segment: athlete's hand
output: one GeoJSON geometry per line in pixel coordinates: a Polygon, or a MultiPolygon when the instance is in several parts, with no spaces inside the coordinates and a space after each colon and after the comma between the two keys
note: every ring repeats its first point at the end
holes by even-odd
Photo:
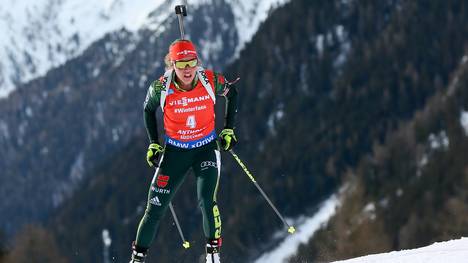
{"type": "Polygon", "coordinates": [[[234,147],[237,142],[237,139],[234,133],[234,130],[225,128],[226,129],[223,129],[219,135],[221,144],[221,148],[225,151],[229,151],[230,150],[234,147]]]}
{"type": "Polygon", "coordinates": [[[160,155],[160,154],[164,152],[164,148],[160,145],[156,143],[151,143],[148,148],[147,152],[146,159],[150,167],[153,167],[156,163],[160,155]]]}

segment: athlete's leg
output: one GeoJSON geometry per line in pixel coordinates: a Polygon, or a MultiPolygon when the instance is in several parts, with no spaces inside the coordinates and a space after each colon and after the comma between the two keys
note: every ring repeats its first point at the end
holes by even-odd
{"type": "Polygon", "coordinates": [[[190,158],[185,158],[183,153],[175,151],[172,151],[166,147],[160,166],[155,173],[149,191],[148,196],[147,207],[144,215],[139,225],[136,237],[135,244],[138,247],[149,248],[155,237],[160,220],[165,213],[170,202],[183,181],[185,177],[186,172],[190,167],[191,163],[190,158]]]}
{"type": "Polygon", "coordinates": [[[202,211],[203,217],[203,228],[205,236],[208,240],[221,239],[221,219],[219,209],[217,205],[216,198],[218,188],[221,165],[220,152],[211,148],[200,152],[197,155],[194,162],[193,169],[197,178],[197,192],[199,205],[202,211]]]}

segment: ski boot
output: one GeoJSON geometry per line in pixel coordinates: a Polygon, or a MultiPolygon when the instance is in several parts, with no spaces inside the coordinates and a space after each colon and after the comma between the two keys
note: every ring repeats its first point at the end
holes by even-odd
{"type": "Polygon", "coordinates": [[[133,242],[132,245],[132,254],[131,259],[129,263],[145,263],[145,259],[147,254],[147,248],[143,248],[136,245],[135,246],[135,242],[133,242]]]}
{"type": "Polygon", "coordinates": [[[206,263],[220,263],[220,250],[222,242],[221,237],[220,239],[208,240],[206,246],[206,263]]]}

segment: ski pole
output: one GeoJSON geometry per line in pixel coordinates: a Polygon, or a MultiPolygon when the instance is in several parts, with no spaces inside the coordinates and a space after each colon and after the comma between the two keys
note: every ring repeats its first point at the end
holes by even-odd
{"type": "MultiPolygon", "coordinates": [[[[182,246],[186,249],[187,249],[190,247],[190,243],[186,240],[184,236],[178,220],[177,216],[173,207],[172,202],[170,202],[169,205],[170,210],[174,220],[180,236],[183,242],[182,246]]],[[[155,162],[155,166],[156,172],[155,176],[157,176],[158,172],[159,172],[158,165],[157,166],[155,162]]]]}
{"type": "Polygon", "coordinates": [[[180,33],[181,35],[181,39],[184,39],[185,37],[184,26],[183,21],[183,17],[188,15],[187,14],[186,5],[179,5],[175,6],[175,12],[178,17],[180,33]]]}
{"type": "MultiPolygon", "coordinates": [[[[175,8],[175,12],[178,17],[180,33],[181,35],[181,39],[184,39],[185,35],[184,31],[183,16],[187,16],[186,5],[176,5],[175,8]]],[[[183,242],[182,246],[186,249],[190,248],[190,243],[186,240],[184,236],[180,225],[177,216],[173,207],[172,202],[170,202],[169,205],[170,210],[174,220],[180,236],[183,242]]]]}
{"type": "Polygon", "coordinates": [[[170,201],[169,206],[170,209],[175,222],[181,238],[183,242],[183,244],[182,246],[186,249],[188,249],[190,247],[190,243],[186,240],[181,229],[179,222],[173,207],[172,203],[170,201]]]}
{"type": "Polygon", "coordinates": [[[230,153],[241,167],[260,192],[262,195],[264,197],[275,212],[282,221],[287,228],[289,233],[292,234],[295,232],[295,228],[292,226],[290,226],[279,212],[265,193],[256,181],[252,174],[250,172],[242,161],[232,149],[228,151],[230,152],[230,153]]]}

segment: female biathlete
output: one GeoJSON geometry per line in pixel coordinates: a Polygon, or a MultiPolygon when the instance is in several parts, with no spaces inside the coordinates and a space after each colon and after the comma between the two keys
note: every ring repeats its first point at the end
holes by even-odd
{"type": "Polygon", "coordinates": [[[167,72],[150,85],[144,104],[144,121],[150,142],[147,153],[147,162],[151,167],[158,166],[151,184],[149,191],[146,210],[137,230],[136,238],[132,246],[132,254],[130,263],[144,262],[149,248],[155,237],[159,223],[175,193],[184,180],[187,171],[192,168],[196,177],[198,202],[203,215],[203,228],[206,239],[206,261],[211,263],[220,262],[221,232],[221,224],[220,211],[216,203],[221,164],[219,148],[226,151],[231,149],[237,142],[234,132],[235,115],[237,110],[237,92],[234,86],[229,84],[222,75],[200,67],[199,58],[194,44],[188,40],[177,40],[170,45],[168,54],[165,59],[167,72]],[[217,94],[225,97],[226,104],[225,126],[219,135],[219,146],[215,129],[215,104],[217,94]],[[155,112],[159,106],[163,112],[165,136],[164,135],[164,146],[159,143],[159,139],[155,112]]]}

